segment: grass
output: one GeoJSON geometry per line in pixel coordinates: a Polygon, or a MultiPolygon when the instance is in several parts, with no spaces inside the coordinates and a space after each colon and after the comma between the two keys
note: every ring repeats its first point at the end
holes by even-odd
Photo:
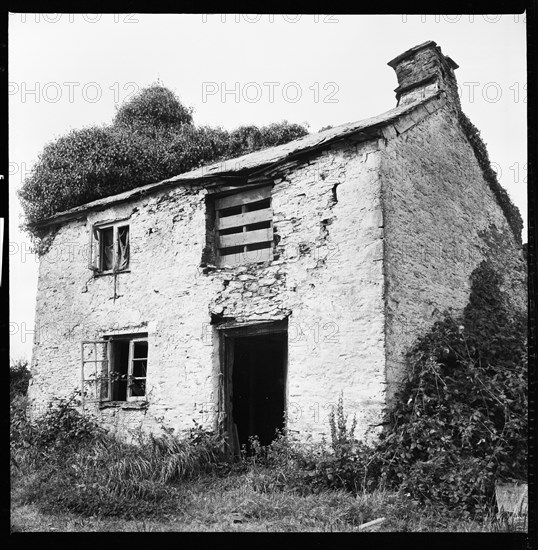
{"type": "Polygon", "coordinates": [[[527,526],[491,518],[481,522],[449,517],[439,509],[417,506],[408,498],[398,493],[378,490],[368,494],[353,495],[346,491],[326,489],[313,493],[301,493],[288,488],[264,488],[261,482],[269,473],[262,468],[252,468],[242,472],[233,472],[223,477],[209,474],[171,485],[167,509],[156,516],[127,519],[60,511],[43,510],[39,497],[28,499],[27,486],[32,480],[17,479],[12,482],[12,532],[35,531],[43,532],[56,531],[176,531],[219,532],[226,531],[291,532],[356,532],[361,524],[382,517],[387,519],[379,526],[378,531],[495,532],[525,530],[527,526]]]}

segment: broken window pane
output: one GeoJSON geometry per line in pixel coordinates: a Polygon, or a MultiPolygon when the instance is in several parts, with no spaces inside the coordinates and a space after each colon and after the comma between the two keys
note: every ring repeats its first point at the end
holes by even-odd
{"type": "Polygon", "coordinates": [[[120,271],[128,269],[130,261],[130,251],[129,226],[117,223],[106,226],[94,227],[93,232],[94,237],[92,247],[93,248],[91,269],[99,271],[103,273],[120,271]]]}
{"type": "Polygon", "coordinates": [[[108,375],[108,342],[101,340],[96,340],[92,341],[82,341],[82,395],[83,401],[94,401],[98,399],[107,399],[107,388],[103,384],[103,379],[108,375]]]}
{"type": "Polygon", "coordinates": [[[100,264],[99,260],[101,252],[100,241],[100,232],[98,228],[94,227],[93,230],[93,238],[90,249],[90,268],[93,270],[100,270],[100,264]]]}
{"type": "Polygon", "coordinates": [[[131,394],[132,397],[141,397],[145,396],[145,390],[146,382],[145,378],[143,379],[132,379],[131,382],[130,386],[131,394]]]}
{"type": "Polygon", "coordinates": [[[147,364],[148,345],[147,341],[135,341],[133,343],[130,374],[130,383],[129,387],[130,391],[130,397],[141,397],[145,395],[147,364]]]}
{"type": "Polygon", "coordinates": [[[143,359],[134,359],[133,362],[133,376],[136,377],[146,377],[147,367],[147,360],[143,359]]]}

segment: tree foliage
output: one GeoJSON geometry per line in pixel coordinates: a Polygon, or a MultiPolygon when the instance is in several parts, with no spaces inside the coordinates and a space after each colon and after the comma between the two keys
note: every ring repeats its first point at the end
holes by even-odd
{"type": "Polygon", "coordinates": [[[210,163],[252,152],[263,148],[282,144],[308,134],[307,128],[284,121],[263,127],[243,126],[230,132],[219,127],[197,126],[193,123],[192,109],[184,106],[172,91],[160,85],[153,85],[142,90],[119,108],[111,124],[74,130],[45,146],[31,173],[26,179],[19,194],[25,212],[28,230],[37,237],[39,232],[35,225],[54,214],[94,200],[126,191],[147,184],[156,182],[210,163]]]}
{"type": "Polygon", "coordinates": [[[10,403],[16,398],[26,396],[31,375],[29,370],[27,360],[22,360],[13,361],[10,365],[10,403]]]}
{"type": "Polygon", "coordinates": [[[114,126],[132,128],[143,133],[154,130],[178,128],[185,124],[193,125],[192,108],[187,108],[180,102],[172,91],[160,85],[154,85],[144,89],[130,100],[119,108],[113,122],[114,126]]]}

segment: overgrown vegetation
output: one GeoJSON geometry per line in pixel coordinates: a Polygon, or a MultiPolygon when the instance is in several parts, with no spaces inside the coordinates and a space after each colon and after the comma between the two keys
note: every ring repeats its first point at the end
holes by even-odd
{"type": "Polygon", "coordinates": [[[279,145],[308,134],[306,127],[284,121],[259,128],[253,125],[240,127],[230,132],[223,129],[194,125],[192,109],[184,106],[173,92],[158,83],[142,90],[119,108],[111,124],[74,130],[45,146],[30,174],[26,179],[19,193],[26,217],[27,228],[35,238],[42,234],[35,225],[56,213],[95,200],[168,178],[209,163],[234,157],[267,147],[279,145]]]}
{"type": "Polygon", "coordinates": [[[436,323],[431,332],[421,339],[409,353],[409,376],[390,418],[390,424],[377,451],[383,458],[383,474],[390,483],[410,492],[421,502],[440,502],[465,514],[486,514],[493,501],[494,482],[498,480],[527,479],[527,382],[526,318],[524,314],[511,310],[507,298],[501,290],[501,279],[488,262],[483,262],[472,274],[470,300],[461,317],[455,318],[447,314],[444,320],[436,323]]]}
{"type": "Polygon", "coordinates": [[[10,367],[10,403],[16,398],[22,398],[26,395],[31,375],[29,370],[27,360],[20,359],[16,361],[13,361],[10,367]]]}
{"type": "Polygon", "coordinates": [[[481,137],[480,132],[465,114],[460,109],[458,114],[460,124],[467,138],[473,149],[478,162],[485,178],[489,185],[506,217],[518,244],[522,244],[522,237],[523,221],[518,208],[514,205],[505,189],[500,185],[495,172],[492,167],[486,147],[481,137]]]}
{"type": "Polygon", "coordinates": [[[300,441],[291,434],[281,434],[265,448],[253,437],[249,454],[233,464],[224,460],[224,440],[197,425],[182,439],[165,430],[158,436],[140,436],[136,444],[122,442],[100,428],[91,417],[81,415],[70,400],[57,400],[41,418],[31,423],[26,416],[24,396],[29,378],[23,365],[13,366],[11,421],[12,480],[17,492],[17,506],[38,506],[41,513],[147,521],[174,518],[193,527],[240,528],[248,524],[292,529],[355,530],[364,522],[387,516],[386,530],[513,530],[519,527],[495,516],[493,492],[495,482],[527,478],[527,364],[525,315],[512,311],[501,289],[501,279],[488,262],[484,262],[472,273],[470,301],[460,317],[448,314],[409,350],[409,375],[387,420],[386,428],[378,443],[369,446],[355,438],[356,419],[347,417],[342,396],[329,419],[330,442],[317,443],[300,441]]]}
{"type": "Polygon", "coordinates": [[[38,502],[43,512],[68,511],[90,516],[94,515],[126,518],[155,517],[174,510],[177,506],[177,496],[174,487],[179,481],[192,478],[212,471],[220,461],[222,445],[221,439],[196,424],[185,438],[180,439],[167,432],[157,436],[141,436],[136,444],[121,441],[101,428],[90,416],[79,413],[71,399],[57,399],[51,404],[47,412],[34,422],[29,422],[24,410],[12,408],[11,429],[11,463],[14,477],[27,476],[22,503],[38,502]]]}

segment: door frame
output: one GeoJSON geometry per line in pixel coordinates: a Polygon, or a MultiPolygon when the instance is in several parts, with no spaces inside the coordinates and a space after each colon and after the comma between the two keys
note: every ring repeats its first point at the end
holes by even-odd
{"type": "MultiPolygon", "coordinates": [[[[226,438],[228,452],[231,457],[240,456],[240,446],[233,419],[233,384],[232,380],[235,340],[239,338],[289,332],[287,318],[279,321],[266,321],[258,323],[245,324],[227,323],[217,327],[219,334],[219,375],[218,410],[223,412],[217,430],[226,438]]],[[[284,373],[284,412],[287,412],[288,362],[288,340],[286,337],[285,344],[284,363],[283,367],[284,373]]]]}

